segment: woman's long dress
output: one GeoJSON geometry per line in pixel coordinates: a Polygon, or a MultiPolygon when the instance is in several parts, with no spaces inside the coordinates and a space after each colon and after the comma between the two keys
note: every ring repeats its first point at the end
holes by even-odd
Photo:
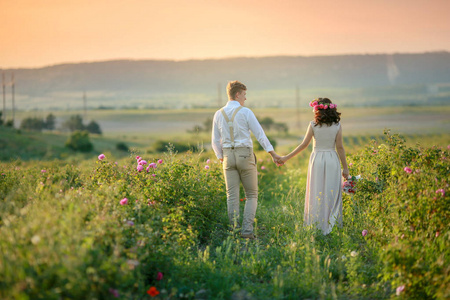
{"type": "Polygon", "coordinates": [[[310,157],[308,170],[305,199],[304,220],[305,225],[315,225],[322,230],[324,235],[329,234],[336,222],[342,227],[342,189],[340,161],[336,149],[336,138],[340,125],[339,123],[328,126],[325,124],[314,126],[315,122],[311,122],[311,126],[313,130],[313,150],[310,157]]]}

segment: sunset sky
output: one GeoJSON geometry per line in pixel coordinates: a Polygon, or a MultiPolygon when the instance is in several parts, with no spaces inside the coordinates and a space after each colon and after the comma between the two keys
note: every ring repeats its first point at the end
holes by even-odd
{"type": "Polygon", "coordinates": [[[450,51],[450,0],[282,0],[278,1],[270,0],[129,0],[125,1],[107,0],[0,0],[0,68],[37,67],[68,62],[80,62],[117,59],[173,59],[177,60],[215,58],[242,56],[306,55],[350,54],[439,51],[450,51]]]}

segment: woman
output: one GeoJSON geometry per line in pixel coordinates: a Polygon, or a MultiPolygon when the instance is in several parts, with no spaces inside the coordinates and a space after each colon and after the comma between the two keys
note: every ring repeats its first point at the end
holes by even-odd
{"type": "Polygon", "coordinates": [[[329,234],[336,222],[342,227],[342,199],[341,170],[340,162],[342,165],[342,175],[346,180],[349,175],[342,138],[342,128],[340,124],[340,113],[336,110],[337,105],[333,104],[328,98],[319,98],[311,101],[310,105],[315,113],[314,121],[311,121],[308,127],[305,138],[299,146],[289,154],[280,159],[278,163],[283,164],[306,148],[312,139],[314,139],[313,150],[310,157],[308,170],[305,199],[304,220],[305,225],[310,225],[315,224],[321,229],[324,235],[329,234]]]}

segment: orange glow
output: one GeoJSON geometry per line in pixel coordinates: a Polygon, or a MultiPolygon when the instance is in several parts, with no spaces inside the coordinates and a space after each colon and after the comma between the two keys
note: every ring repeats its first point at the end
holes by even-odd
{"type": "Polygon", "coordinates": [[[66,62],[72,62],[117,59],[171,59],[180,60],[194,58],[198,59],[237,56],[308,55],[344,54],[348,53],[413,52],[450,50],[450,23],[447,16],[450,9],[450,0],[382,0],[372,1],[350,0],[318,0],[314,1],[298,0],[271,1],[267,0],[167,0],[162,1],[144,0],[119,1],[115,0],[39,0],[1,0],[0,5],[0,68],[19,67],[33,67],[66,62]]]}

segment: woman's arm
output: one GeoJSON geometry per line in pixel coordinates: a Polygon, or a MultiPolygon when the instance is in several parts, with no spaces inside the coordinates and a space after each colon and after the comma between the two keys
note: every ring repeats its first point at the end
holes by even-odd
{"type": "Polygon", "coordinates": [[[306,132],[306,134],[301,144],[296,147],[292,152],[287,155],[282,157],[280,160],[281,161],[284,163],[288,160],[295,156],[303,150],[308,147],[309,143],[310,143],[313,136],[313,130],[310,123],[306,132]]]}
{"type": "Polygon", "coordinates": [[[336,149],[342,165],[343,170],[342,175],[345,179],[347,179],[349,175],[348,164],[347,166],[345,151],[343,143],[342,128],[342,126],[340,126],[338,133],[336,137],[336,149]]]}

